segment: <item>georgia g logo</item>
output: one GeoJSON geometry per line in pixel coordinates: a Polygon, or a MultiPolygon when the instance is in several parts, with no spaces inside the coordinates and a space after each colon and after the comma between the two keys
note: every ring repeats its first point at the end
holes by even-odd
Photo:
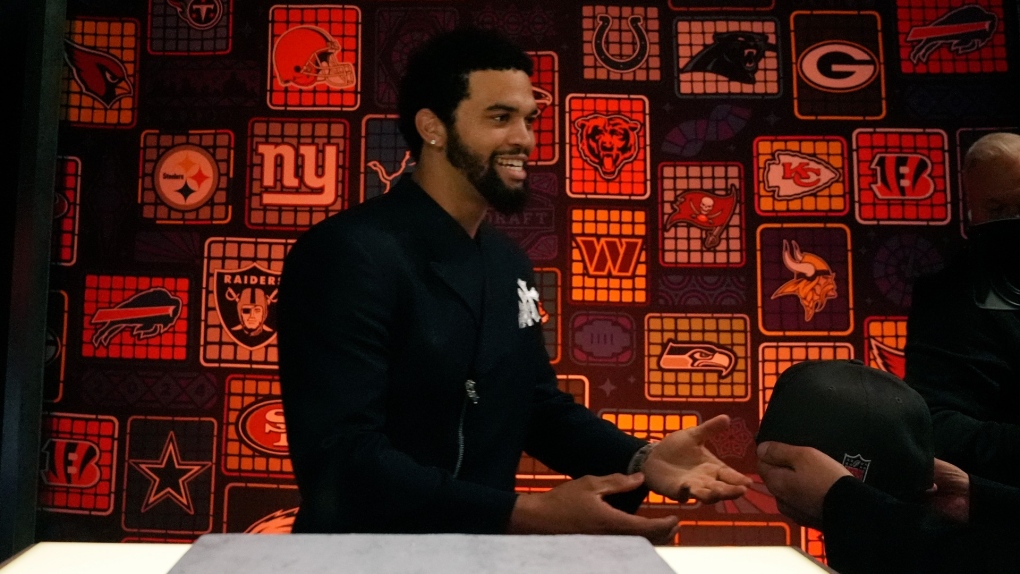
{"type": "Polygon", "coordinates": [[[577,136],[580,155],[585,161],[596,168],[604,179],[611,180],[617,177],[623,167],[637,157],[639,146],[638,134],[643,130],[641,123],[631,118],[621,115],[591,114],[575,120],[574,125],[577,136]]]}

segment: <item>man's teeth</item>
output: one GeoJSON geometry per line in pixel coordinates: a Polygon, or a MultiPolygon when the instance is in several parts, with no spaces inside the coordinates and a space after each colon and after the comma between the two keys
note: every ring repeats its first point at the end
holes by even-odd
{"type": "Polygon", "coordinates": [[[524,160],[506,159],[498,159],[497,164],[502,166],[511,168],[516,169],[523,169],[524,165],[524,160]]]}

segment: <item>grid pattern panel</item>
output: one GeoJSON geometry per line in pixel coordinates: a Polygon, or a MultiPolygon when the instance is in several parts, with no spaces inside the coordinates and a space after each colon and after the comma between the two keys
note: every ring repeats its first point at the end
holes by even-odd
{"type": "Polygon", "coordinates": [[[768,406],[777,379],[785,370],[795,364],[810,360],[846,360],[854,358],[854,348],[848,343],[836,342],[814,343],[781,343],[772,342],[760,344],[758,353],[759,369],[759,422],[768,406]]]}
{"type": "Polygon", "coordinates": [[[590,302],[636,304],[646,303],[648,295],[647,279],[648,273],[646,241],[647,231],[647,216],[644,211],[611,209],[571,209],[570,216],[571,253],[570,299],[574,302],[590,302]]]}
{"type": "Polygon", "coordinates": [[[559,91],[559,71],[558,54],[550,51],[540,51],[538,52],[529,52],[534,63],[534,69],[531,79],[534,94],[539,110],[539,115],[533,124],[535,148],[529,161],[536,165],[553,165],[558,161],[560,141],[559,120],[560,116],[559,91]]]}
{"type": "Polygon", "coordinates": [[[650,400],[673,401],[715,401],[736,402],[750,400],[750,322],[747,316],[732,314],[684,314],[652,313],[645,316],[645,395],[650,400]]]}
{"type": "Polygon", "coordinates": [[[975,74],[1008,72],[1008,63],[1003,5],[1001,0],[898,0],[896,14],[902,72],[918,74],[975,74]]]}
{"type": "Polygon", "coordinates": [[[159,223],[207,224],[228,222],[232,212],[228,197],[229,184],[233,176],[233,133],[225,130],[205,131],[191,131],[184,133],[167,133],[151,130],[142,133],[141,142],[139,197],[143,218],[155,220],[159,223]]]}
{"type": "Polygon", "coordinates": [[[584,80],[657,81],[661,79],[660,35],[659,31],[658,8],[639,6],[614,6],[597,5],[582,7],[583,73],[584,80]]]}
{"type": "Polygon", "coordinates": [[[731,20],[693,19],[678,18],[675,23],[677,52],[677,94],[682,97],[716,97],[720,94],[756,97],[778,97],[782,90],[782,74],[779,60],[778,23],[775,19],[731,20]],[[735,33],[750,34],[762,41],[759,46],[748,44],[742,47],[749,51],[756,49],[757,69],[750,77],[729,77],[720,73],[697,69],[685,72],[684,68],[697,58],[706,58],[708,51],[723,48],[716,39],[720,35],[735,33]]]}
{"type": "Polygon", "coordinates": [[[889,372],[901,378],[905,377],[906,363],[904,352],[907,340],[907,317],[867,317],[864,326],[866,365],[889,372]]]}
{"type": "Polygon", "coordinates": [[[80,199],[81,181],[81,162],[79,158],[73,157],[58,157],[55,196],[54,217],[51,246],[51,263],[60,266],[71,266],[76,262],[79,231],[80,199]]]}
{"type": "Polygon", "coordinates": [[[948,176],[948,139],[944,131],[932,129],[920,130],[864,128],[853,131],[853,159],[857,174],[855,189],[857,221],[864,224],[941,225],[948,223],[951,216],[948,176]]]}
{"type": "Polygon", "coordinates": [[[224,431],[224,443],[221,468],[225,473],[249,476],[291,476],[293,469],[287,443],[286,427],[283,417],[279,380],[275,377],[251,375],[233,375],[227,377],[226,388],[224,431]]]}
{"type": "Polygon", "coordinates": [[[697,267],[740,266],[744,265],[744,241],[742,203],[743,191],[743,165],[738,163],[664,163],[659,166],[660,197],[659,208],[662,231],[660,235],[660,262],[667,267],[693,266],[697,267]]]}
{"type": "Polygon", "coordinates": [[[542,313],[542,325],[543,337],[550,362],[554,364],[558,363],[561,357],[562,345],[561,281],[559,268],[534,268],[535,285],[540,297],[540,313],[542,313]]]}
{"type": "Polygon", "coordinates": [[[73,19],[68,21],[67,39],[70,43],[63,70],[62,91],[62,117],[73,124],[126,128],[135,125],[137,110],[137,65],[139,54],[138,24],[135,20],[73,19]],[[79,62],[79,67],[100,66],[108,70],[103,76],[104,84],[99,86],[95,77],[78,71],[75,67],[66,65],[68,60],[79,62]]]}
{"type": "Polygon", "coordinates": [[[43,416],[41,434],[41,466],[39,490],[39,505],[41,509],[56,512],[99,516],[112,514],[114,504],[114,490],[118,436],[118,420],[112,416],[58,413],[51,413],[43,416]]]}
{"type": "Polygon", "coordinates": [[[567,141],[567,195],[573,197],[620,199],[644,199],[650,195],[649,126],[648,99],[642,96],[571,94],[566,99],[566,130],[571,134],[567,141]]]}
{"type": "Polygon", "coordinates": [[[86,275],[83,307],[82,356],[90,358],[103,358],[181,361],[187,358],[189,311],[189,279],[183,278],[106,275],[86,275]]]}
{"type": "Polygon", "coordinates": [[[845,215],[850,208],[846,185],[848,165],[846,144],[842,137],[835,136],[813,137],[776,137],[766,136],[754,140],[756,208],[760,215],[845,215]]]}
{"type": "Polygon", "coordinates": [[[229,53],[231,49],[233,0],[216,0],[188,2],[181,3],[181,8],[175,8],[165,0],[149,0],[149,53],[161,55],[212,55],[229,53]]]}
{"type": "Polygon", "coordinates": [[[362,121],[362,146],[361,155],[362,159],[361,180],[361,202],[388,192],[402,174],[412,171],[415,164],[407,145],[399,129],[398,116],[394,114],[366,114],[362,121]]]}

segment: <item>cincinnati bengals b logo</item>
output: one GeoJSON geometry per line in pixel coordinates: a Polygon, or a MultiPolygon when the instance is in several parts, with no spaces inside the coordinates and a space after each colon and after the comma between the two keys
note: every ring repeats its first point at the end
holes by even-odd
{"type": "Polygon", "coordinates": [[[912,153],[877,153],[870,166],[877,182],[871,184],[871,188],[878,197],[883,199],[914,200],[926,199],[932,195],[935,189],[935,183],[931,176],[932,164],[928,158],[920,154],[912,153]]]}

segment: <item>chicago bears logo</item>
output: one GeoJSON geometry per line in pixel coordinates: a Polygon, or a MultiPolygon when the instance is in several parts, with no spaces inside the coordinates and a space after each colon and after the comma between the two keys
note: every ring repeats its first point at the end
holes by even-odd
{"type": "Polygon", "coordinates": [[[631,118],[621,115],[592,114],[575,120],[574,125],[579,143],[578,148],[582,158],[597,169],[602,177],[607,180],[615,179],[625,165],[633,161],[638,156],[639,144],[638,135],[642,129],[641,123],[631,118]]]}
{"type": "Polygon", "coordinates": [[[226,331],[239,345],[252,349],[267,345],[276,335],[275,305],[278,292],[279,274],[266,270],[255,263],[243,269],[230,270],[216,269],[214,279],[217,311],[226,331]]]}
{"type": "Polygon", "coordinates": [[[822,310],[826,306],[827,301],[837,296],[835,279],[835,275],[827,263],[820,257],[812,253],[802,252],[796,241],[788,241],[783,239],[783,261],[788,270],[794,273],[794,278],[786,282],[772,294],[771,299],[789,295],[798,297],[803,307],[805,321],[811,321],[815,313],[822,310]]]}
{"type": "Polygon", "coordinates": [[[289,29],[280,36],[273,48],[272,59],[273,66],[278,82],[284,86],[293,86],[300,89],[310,89],[319,84],[338,89],[349,88],[356,84],[356,76],[353,64],[339,61],[337,56],[340,51],[340,45],[331,35],[321,28],[305,25],[289,29]]]}
{"type": "Polygon", "coordinates": [[[935,182],[931,177],[932,165],[931,161],[923,155],[914,153],[877,153],[870,165],[876,181],[871,184],[871,188],[878,197],[883,199],[914,200],[926,199],[932,195],[935,189],[935,182]]]}
{"type": "Polygon", "coordinates": [[[189,26],[197,30],[206,30],[215,26],[221,19],[224,11],[222,0],[167,0],[167,4],[176,9],[179,16],[189,26]]]}
{"type": "Polygon", "coordinates": [[[237,424],[238,433],[248,446],[265,454],[277,456],[286,455],[288,451],[288,445],[282,400],[275,399],[254,403],[249,406],[240,414],[237,424]]]}
{"type": "Polygon", "coordinates": [[[134,90],[123,62],[110,54],[77,44],[69,40],[65,40],[64,58],[69,67],[76,82],[83,92],[109,109],[121,99],[134,94],[134,90]]]}
{"type": "Polygon", "coordinates": [[[597,15],[598,23],[592,40],[595,56],[603,66],[617,72],[628,72],[634,70],[643,64],[648,57],[649,49],[649,41],[648,36],[642,24],[643,18],[639,15],[631,15],[627,20],[630,29],[636,39],[637,45],[631,56],[625,59],[617,59],[610,55],[605,47],[605,42],[614,18],[606,13],[597,15]]]}
{"type": "Polygon", "coordinates": [[[670,340],[659,359],[659,367],[663,369],[689,371],[697,371],[718,372],[720,377],[727,377],[733,370],[736,363],[736,356],[731,350],[709,342],[687,343],[680,343],[670,340]]]}
{"type": "Polygon", "coordinates": [[[910,54],[910,60],[915,64],[926,62],[933,52],[943,45],[947,45],[954,54],[961,55],[978,50],[988,42],[997,27],[997,16],[979,5],[967,5],[954,9],[927,25],[911,28],[906,37],[907,42],[917,42],[910,54]]]}
{"type": "Polygon", "coordinates": [[[736,185],[731,185],[725,194],[717,194],[700,190],[685,190],[676,197],[673,204],[673,211],[667,218],[664,224],[664,232],[677,225],[685,223],[699,228],[708,231],[702,245],[709,250],[718,246],[725,228],[733,214],[736,206],[737,190],[736,185]]]}
{"type": "Polygon", "coordinates": [[[681,68],[681,72],[709,72],[723,76],[730,80],[746,84],[754,84],[760,64],[766,52],[777,52],[776,44],[769,42],[766,34],[739,31],[716,33],[713,37],[713,43],[706,46],[681,68]]]}
{"type": "Polygon", "coordinates": [[[786,150],[778,150],[764,165],[764,188],[774,194],[775,198],[781,200],[790,200],[808,196],[824,189],[839,181],[843,175],[830,164],[817,157],[786,150]]]}
{"type": "Polygon", "coordinates": [[[99,309],[90,320],[91,324],[101,325],[92,336],[92,343],[96,346],[107,346],[120,331],[130,328],[133,335],[141,340],[162,334],[175,324],[181,312],[182,300],[163,288],[153,288],[134,295],[112,308],[99,309]]]}
{"type": "Polygon", "coordinates": [[[46,485],[79,488],[88,488],[98,484],[102,474],[98,464],[100,456],[100,451],[97,445],[89,441],[66,439],[49,439],[42,448],[43,457],[42,480],[46,485]]]}

